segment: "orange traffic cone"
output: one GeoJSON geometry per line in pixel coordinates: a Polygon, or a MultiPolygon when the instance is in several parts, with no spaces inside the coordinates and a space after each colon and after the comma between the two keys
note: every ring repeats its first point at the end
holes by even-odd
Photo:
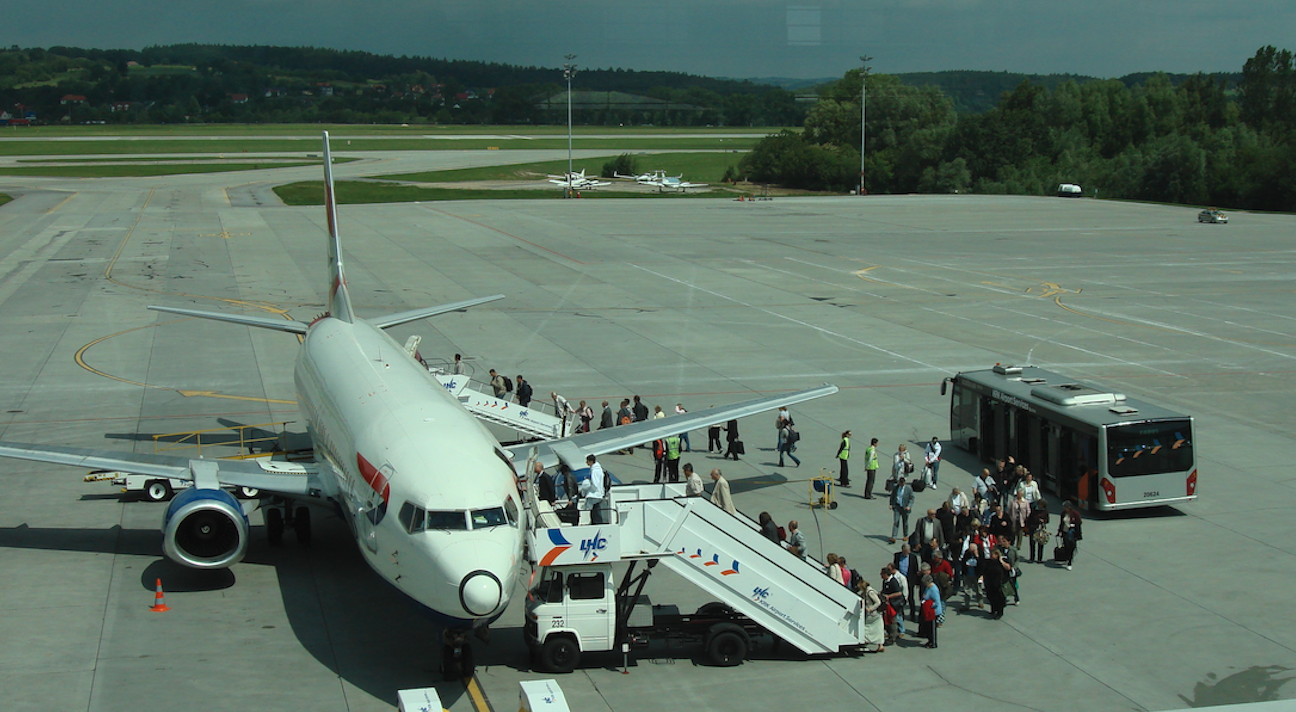
{"type": "Polygon", "coordinates": [[[156,582],[155,603],[149,610],[155,612],[163,612],[171,610],[164,602],[164,594],[161,580],[159,577],[156,582]]]}

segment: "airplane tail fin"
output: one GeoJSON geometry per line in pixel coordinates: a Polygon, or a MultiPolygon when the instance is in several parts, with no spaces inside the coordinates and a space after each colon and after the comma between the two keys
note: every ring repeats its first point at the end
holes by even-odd
{"type": "Polygon", "coordinates": [[[348,323],[354,322],[354,315],[344,275],[338,225],[335,193],[330,150],[329,135],[326,130],[323,134],[323,156],[325,191],[325,203],[329,235],[329,256],[330,283],[327,310],[332,317],[348,323]]]}

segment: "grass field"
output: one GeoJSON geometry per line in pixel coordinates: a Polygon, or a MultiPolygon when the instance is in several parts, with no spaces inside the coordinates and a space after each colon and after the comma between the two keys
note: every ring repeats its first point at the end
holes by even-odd
{"type": "MultiPolygon", "coordinates": [[[[742,154],[733,152],[706,152],[702,153],[669,153],[635,154],[638,172],[642,173],[660,169],[673,176],[682,174],[685,180],[692,182],[718,183],[729,166],[737,166],[742,154]]],[[[381,176],[386,179],[417,182],[453,182],[499,180],[520,180],[537,179],[538,175],[560,175],[569,168],[566,159],[559,160],[462,169],[381,176]]],[[[605,163],[615,158],[616,153],[604,157],[578,159],[572,163],[573,171],[585,170],[587,176],[598,176],[605,163]]]]}
{"type": "Polygon", "coordinates": [[[12,197],[6,194],[0,194],[0,207],[7,203],[13,201],[12,197]]]}
{"type": "MultiPolygon", "coordinates": [[[[529,189],[501,190],[434,188],[397,184],[356,181],[338,181],[335,185],[338,202],[342,204],[407,202],[427,202],[451,200],[512,199],[563,199],[561,189],[550,190],[535,190],[529,189]]],[[[323,181],[309,181],[275,187],[274,191],[287,205],[322,205],[324,200],[323,181]]],[[[654,193],[603,191],[583,191],[583,198],[658,198],[675,199],[730,198],[734,195],[726,191],[691,194],[671,194],[659,195],[654,193]]]]}
{"type": "MultiPolygon", "coordinates": [[[[289,138],[209,138],[172,139],[144,137],[121,140],[78,140],[71,138],[43,141],[4,141],[5,132],[0,132],[0,155],[15,156],[38,155],[99,155],[149,153],[218,153],[305,152],[320,149],[320,136],[289,138]]],[[[342,140],[333,138],[333,152],[361,151],[532,149],[537,150],[567,149],[566,137],[540,138],[386,138],[377,137],[342,140]]],[[[617,152],[648,149],[662,151],[678,151],[748,149],[756,143],[757,138],[681,137],[666,134],[643,137],[574,139],[573,146],[578,149],[617,152]]]]}
{"type": "Polygon", "coordinates": [[[88,165],[27,166],[0,166],[0,174],[7,175],[86,178],[125,177],[137,177],[238,171],[318,165],[319,161],[301,161],[290,163],[273,162],[261,163],[234,163],[138,164],[88,165]]]}
{"type": "MultiPolygon", "coordinates": [[[[535,136],[540,135],[566,138],[566,125],[517,125],[359,124],[146,124],[49,126],[13,127],[0,134],[0,138],[7,136],[22,136],[31,138],[129,136],[294,136],[318,140],[321,131],[327,130],[336,137],[453,135],[458,136],[535,136]]],[[[745,134],[764,135],[778,132],[784,127],[610,127],[577,125],[574,130],[576,140],[584,135],[619,136],[669,136],[684,133],[699,135],[745,134]]]]}
{"type": "MultiPolygon", "coordinates": [[[[16,163],[53,164],[125,163],[190,163],[205,161],[229,161],[246,163],[247,157],[240,153],[228,158],[221,156],[218,160],[209,156],[198,159],[190,157],[162,156],[99,157],[87,158],[51,158],[17,159],[16,163]]],[[[321,158],[277,156],[257,156],[257,161],[272,165],[276,163],[290,162],[323,163],[321,158]]],[[[334,164],[361,160],[353,157],[334,157],[334,164]]]]}

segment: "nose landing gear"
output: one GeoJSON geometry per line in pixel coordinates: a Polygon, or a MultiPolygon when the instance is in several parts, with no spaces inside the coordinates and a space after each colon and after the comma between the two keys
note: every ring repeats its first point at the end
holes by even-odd
{"type": "Polygon", "coordinates": [[[446,681],[471,679],[475,673],[475,665],[472,648],[467,639],[469,631],[465,630],[444,630],[443,638],[442,672],[446,681]]]}

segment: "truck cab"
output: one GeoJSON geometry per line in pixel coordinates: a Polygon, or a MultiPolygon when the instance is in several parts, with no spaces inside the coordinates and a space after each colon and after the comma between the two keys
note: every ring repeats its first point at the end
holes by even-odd
{"type": "Polygon", "coordinates": [[[607,651],[613,648],[615,635],[617,592],[613,583],[612,564],[590,564],[586,565],[544,568],[538,582],[528,595],[526,605],[525,637],[529,646],[538,653],[542,664],[551,669],[568,671],[576,667],[581,651],[607,651]]]}

